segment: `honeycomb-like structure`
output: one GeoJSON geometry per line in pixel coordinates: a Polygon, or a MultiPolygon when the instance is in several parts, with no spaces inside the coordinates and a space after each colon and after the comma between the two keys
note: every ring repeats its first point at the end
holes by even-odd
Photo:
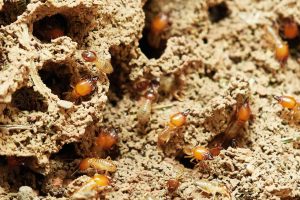
{"type": "Polygon", "coordinates": [[[300,95],[299,40],[289,41],[291,54],[285,67],[281,67],[274,57],[274,49],[266,35],[266,27],[271,26],[275,28],[287,18],[292,19],[300,26],[300,4],[295,0],[238,1],[226,0],[62,0],[12,0],[0,2],[0,199],[76,199],[74,195],[96,173],[93,169],[85,171],[77,170],[82,158],[97,156],[113,160],[118,170],[110,174],[112,183],[109,187],[80,194],[82,199],[209,199],[214,195],[200,189],[198,182],[202,180],[217,181],[231,194],[215,194],[221,199],[300,199],[300,159],[299,142],[283,143],[281,139],[299,135],[299,122],[291,117],[292,113],[277,105],[272,95],[291,95],[296,97],[300,95]],[[250,119],[238,132],[235,142],[210,161],[195,164],[184,154],[184,148],[199,145],[210,146],[216,138],[222,137],[236,114],[236,110],[248,99],[252,113],[250,119]],[[143,128],[138,124],[137,113],[142,103],[140,99],[144,91],[137,90],[137,84],[144,80],[159,82],[158,99],[153,104],[149,123],[143,128]],[[163,148],[157,148],[157,135],[163,130],[171,115],[189,108],[192,110],[186,125],[179,129],[163,148]],[[161,36],[161,46],[157,49],[150,47],[148,42],[151,20],[159,13],[165,13],[171,22],[161,36]],[[95,137],[106,127],[115,127],[119,137],[119,143],[109,151],[95,152],[95,137]],[[92,95],[74,101],[68,97],[77,82],[90,77],[99,77],[92,95]],[[80,54],[85,50],[93,50],[101,61],[110,61],[114,69],[113,74],[103,74],[94,64],[85,61],[80,54]],[[53,20],[64,28],[63,36],[50,40],[45,32],[53,20]],[[166,181],[181,174],[180,185],[174,194],[167,191],[166,181]]]}

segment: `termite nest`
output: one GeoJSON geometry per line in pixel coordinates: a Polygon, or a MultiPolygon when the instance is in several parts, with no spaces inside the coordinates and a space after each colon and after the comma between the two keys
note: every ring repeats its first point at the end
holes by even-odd
{"type": "Polygon", "coordinates": [[[0,2],[0,71],[0,113],[0,199],[64,198],[77,199],[231,199],[299,199],[296,156],[298,152],[300,137],[297,131],[298,124],[293,122],[300,119],[299,82],[298,56],[299,40],[299,20],[296,14],[286,9],[297,9],[283,3],[277,6],[271,1],[260,2],[211,0],[203,1],[144,1],[119,0],[113,1],[74,0],[58,1],[35,1],[16,0],[0,2]],[[287,123],[283,115],[289,116],[287,123]],[[281,159],[286,155],[290,159],[281,159]],[[261,184],[265,188],[256,188],[261,184]]]}

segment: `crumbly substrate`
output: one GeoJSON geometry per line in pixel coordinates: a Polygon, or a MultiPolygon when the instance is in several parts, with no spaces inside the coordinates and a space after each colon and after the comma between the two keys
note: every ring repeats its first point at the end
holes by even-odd
{"type": "MultiPolygon", "coordinates": [[[[283,69],[274,57],[274,48],[266,37],[265,26],[273,26],[286,18],[290,18],[300,25],[300,5],[297,0],[235,1],[223,0],[100,0],[50,0],[46,1],[30,0],[0,1],[0,149],[0,199],[69,199],[96,171],[76,171],[82,158],[96,156],[93,150],[95,137],[103,127],[116,127],[119,132],[119,142],[113,150],[100,153],[103,158],[110,157],[117,166],[117,171],[110,174],[112,182],[110,186],[98,192],[94,191],[84,194],[82,198],[93,199],[211,199],[212,195],[202,191],[199,187],[200,180],[217,181],[229,191],[233,199],[300,199],[300,151],[298,142],[283,143],[281,139],[299,134],[299,123],[291,118],[291,112],[276,104],[273,95],[288,95],[299,97],[300,87],[299,46],[293,47],[287,65],[283,69]],[[236,139],[236,147],[230,147],[221,151],[220,155],[211,160],[196,165],[186,158],[183,152],[184,147],[200,145],[206,146],[226,130],[236,109],[248,97],[253,115],[236,139]],[[153,104],[150,122],[143,130],[137,123],[137,111],[141,105],[139,100],[142,94],[135,90],[135,83],[143,79],[160,80],[159,99],[153,104]],[[168,13],[171,24],[161,37],[167,46],[156,52],[145,43],[152,17],[161,12],[168,13]],[[193,109],[186,123],[162,150],[157,147],[157,135],[163,130],[171,114],[188,109],[193,109]],[[40,38],[38,22],[45,17],[54,15],[63,16],[68,29],[67,35],[48,42],[40,38]],[[96,90],[88,97],[76,102],[69,102],[66,95],[81,78],[99,76],[96,90]],[[85,48],[97,52],[99,58],[110,60],[115,71],[110,75],[99,73],[93,64],[84,62],[80,54],[85,48]],[[176,192],[169,194],[165,182],[181,174],[180,185],[176,192]],[[6,157],[20,157],[23,164],[13,167],[7,165],[6,157]],[[1,125],[9,125],[4,129],[1,125]]],[[[218,194],[218,199],[231,199],[224,194],[218,194]]]]}

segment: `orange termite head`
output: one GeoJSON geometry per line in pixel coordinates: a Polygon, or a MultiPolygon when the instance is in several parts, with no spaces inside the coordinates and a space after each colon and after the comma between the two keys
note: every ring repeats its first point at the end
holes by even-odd
{"type": "Polygon", "coordinates": [[[248,99],[246,99],[246,101],[244,103],[239,109],[237,113],[237,121],[241,122],[245,122],[248,121],[251,115],[251,111],[248,99]]]}
{"type": "Polygon", "coordinates": [[[149,86],[150,85],[150,81],[146,79],[142,80],[141,80],[137,82],[134,84],[134,88],[138,90],[138,91],[142,91],[146,90],[149,86]]]}
{"type": "Polygon", "coordinates": [[[99,174],[95,174],[92,179],[97,185],[98,186],[106,186],[110,185],[110,178],[108,176],[99,174]]]}
{"type": "Polygon", "coordinates": [[[220,152],[223,148],[220,146],[216,146],[214,147],[209,149],[209,151],[213,157],[217,156],[221,153],[220,152]]]}
{"type": "Polygon", "coordinates": [[[167,181],[167,188],[170,193],[174,193],[172,192],[176,191],[180,184],[179,180],[175,179],[171,179],[167,181]]]}
{"type": "Polygon", "coordinates": [[[83,59],[87,62],[95,62],[98,58],[97,59],[97,55],[94,51],[86,50],[84,51],[83,51],[81,55],[83,59]]]}
{"type": "Polygon", "coordinates": [[[213,158],[212,154],[210,153],[209,149],[206,148],[202,146],[197,146],[192,149],[192,154],[193,158],[200,161],[203,160],[212,160],[213,158]]]}
{"type": "Polygon", "coordinates": [[[293,39],[297,37],[299,33],[298,27],[297,23],[296,23],[292,20],[289,19],[287,20],[283,23],[283,31],[285,38],[289,39],[293,39]]]}
{"type": "Polygon", "coordinates": [[[79,169],[81,170],[85,170],[89,168],[90,166],[90,158],[86,158],[82,160],[79,165],[79,169]]]}
{"type": "Polygon", "coordinates": [[[161,14],[156,15],[153,19],[151,23],[151,32],[156,33],[154,34],[159,34],[164,31],[167,27],[169,23],[169,19],[167,15],[163,13],[159,13],[161,14]]]}
{"type": "Polygon", "coordinates": [[[98,79],[98,77],[93,77],[91,78],[82,80],[77,83],[74,88],[72,93],[73,97],[81,97],[86,96],[92,93],[92,92],[95,88],[95,85],[98,79]]]}
{"type": "Polygon", "coordinates": [[[287,43],[283,42],[279,45],[276,45],[275,52],[275,58],[279,61],[282,66],[284,66],[286,63],[288,59],[289,55],[289,48],[287,43]]]}
{"type": "Polygon", "coordinates": [[[290,96],[274,96],[276,95],[273,96],[275,100],[277,100],[279,104],[283,106],[285,108],[291,109],[295,108],[295,107],[297,104],[297,102],[295,98],[290,96]]]}
{"type": "Polygon", "coordinates": [[[96,139],[96,146],[103,150],[108,150],[112,148],[118,141],[118,134],[116,129],[111,127],[112,128],[105,129],[102,131],[96,139]]]}
{"type": "Polygon", "coordinates": [[[170,120],[170,124],[171,126],[180,127],[186,123],[186,119],[188,115],[191,111],[192,110],[188,109],[182,112],[177,113],[173,115],[171,115],[170,120]]]}

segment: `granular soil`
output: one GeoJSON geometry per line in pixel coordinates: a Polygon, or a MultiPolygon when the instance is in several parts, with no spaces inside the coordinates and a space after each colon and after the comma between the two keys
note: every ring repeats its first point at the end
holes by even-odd
{"type": "Polygon", "coordinates": [[[240,1],[234,0],[85,0],[14,0],[6,1],[0,0],[0,176],[0,199],[21,199],[139,199],[143,200],[166,199],[276,199],[295,200],[300,199],[300,144],[296,139],[299,134],[299,119],[289,110],[282,108],[272,95],[287,95],[300,97],[299,37],[289,43],[291,53],[284,67],[274,58],[274,48],[267,36],[266,27],[270,26],[275,28],[286,19],[291,19],[300,26],[300,3],[296,0],[267,0],[263,1],[249,0],[240,1]],[[187,157],[184,150],[199,145],[211,147],[215,140],[224,138],[237,110],[245,101],[249,101],[252,117],[237,131],[233,142],[223,147],[219,155],[212,160],[198,162],[187,157]],[[91,180],[96,171],[92,169],[82,171],[77,169],[81,160],[90,157],[109,159],[117,166],[117,172],[107,174],[111,177],[111,186],[75,195],[78,190],[91,180]],[[142,127],[138,122],[137,113],[142,105],[141,99],[146,90],[141,90],[136,86],[146,81],[159,82],[157,100],[153,103],[149,122],[142,127]],[[157,144],[158,134],[162,132],[171,115],[191,108],[185,125],[177,130],[175,135],[160,149],[157,144]],[[150,33],[151,20],[159,13],[165,13],[169,20],[169,25],[160,36],[161,44],[156,50],[149,45],[147,38],[150,33]],[[101,131],[112,126],[118,131],[118,144],[109,151],[95,151],[95,139],[101,131]],[[68,97],[79,80],[92,77],[98,77],[95,89],[90,96],[73,101],[68,97]],[[84,50],[93,50],[101,61],[110,61],[114,69],[112,75],[99,72],[93,63],[85,62],[81,55],[84,50]],[[45,31],[50,23],[58,23],[63,29],[63,36],[52,40],[45,31]],[[171,194],[167,189],[167,181],[177,177],[180,182],[178,189],[171,194]],[[198,184],[205,182],[212,184],[207,192],[198,184]],[[286,138],[293,138],[288,142],[284,142],[286,138]]]}

